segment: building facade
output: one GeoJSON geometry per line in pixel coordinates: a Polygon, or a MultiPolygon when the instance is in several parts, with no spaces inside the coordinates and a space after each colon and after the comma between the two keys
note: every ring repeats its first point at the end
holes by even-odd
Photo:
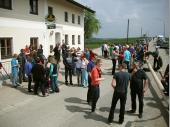
{"type": "Polygon", "coordinates": [[[21,48],[22,50],[27,45],[33,45],[36,50],[41,43],[43,46],[44,54],[46,57],[51,53],[50,51],[55,47],[56,43],[61,43],[63,42],[67,44],[71,47],[75,47],[75,48],[79,47],[84,50],[84,11],[85,9],[94,13],[94,11],[72,0],[0,0],[0,57],[0,61],[2,62],[10,59],[14,53],[19,53],[21,48]]]}

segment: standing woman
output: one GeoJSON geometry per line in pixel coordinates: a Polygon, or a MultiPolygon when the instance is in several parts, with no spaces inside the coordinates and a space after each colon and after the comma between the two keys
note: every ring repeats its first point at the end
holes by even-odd
{"type": "Polygon", "coordinates": [[[97,59],[96,62],[96,64],[94,68],[92,69],[91,74],[91,84],[92,82],[91,87],[91,95],[92,103],[92,107],[91,111],[94,112],[95,112],[96,106],[96,104],[99,98],[100,94],[100,90],[99,86],[101,81],[105,79],[101,77],[101,67],[102,63],[101,59],[97,59]]]}

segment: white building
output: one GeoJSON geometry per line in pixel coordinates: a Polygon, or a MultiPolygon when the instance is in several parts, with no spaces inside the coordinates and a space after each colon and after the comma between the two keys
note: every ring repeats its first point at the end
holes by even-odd
{"type": "Polygon", "coordinates": [[[72,0],[0,0],[0,57],[0,61],[4,62],[9,60],[14,53],[19,53],[21,48],[22,49],[26,47],[24,46],[32,44],[36,48],[38,48],[39,44],[43,44],[44,56],[48,56],[50,52],[50,47],[53,48],[56,43],[60,43],[64,42],[74,48],[80,47],[82,50],[84,47],[84,9],[94,13],[94,11],[87,7],[83,5],[72,0]]]}

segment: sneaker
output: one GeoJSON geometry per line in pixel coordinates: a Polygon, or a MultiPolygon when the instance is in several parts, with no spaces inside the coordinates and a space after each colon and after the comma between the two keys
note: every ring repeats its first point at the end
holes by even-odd
{"type": "Polygon", "coordinates": [[[128,111],[126,112],[128,113],[135,113],[135,110],[130,110],[128,111]]]}
{"type": "Polygon", "coordinates": [[[119,120],[119,124],[122,124],[124,121],[125,120],[119,120]]]}
{"type": "Polygon", "coordinates": [[[143,117],[142,114],[139,114],[138,117],[141,118],[143,117]]]}
{"type": "Polygon", "coordinates": [[[113,121],[114,120],[109,120],[108,118],[108,124],[111,125],[112,125],[113,121]]]}

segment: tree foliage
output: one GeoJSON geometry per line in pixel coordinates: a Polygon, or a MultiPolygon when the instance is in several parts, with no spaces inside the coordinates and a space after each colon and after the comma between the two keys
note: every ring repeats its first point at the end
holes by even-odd
{"type": "Polygon", "coordinates": [[[96,17],[96,15],[88,11],[85,11],[84,27],[85,35],[85,39],[88,39],[92,37],[94,35],[92,34],[97,34],[99,31],[101,27],[101,25],[99,21],[96,17]]]}

